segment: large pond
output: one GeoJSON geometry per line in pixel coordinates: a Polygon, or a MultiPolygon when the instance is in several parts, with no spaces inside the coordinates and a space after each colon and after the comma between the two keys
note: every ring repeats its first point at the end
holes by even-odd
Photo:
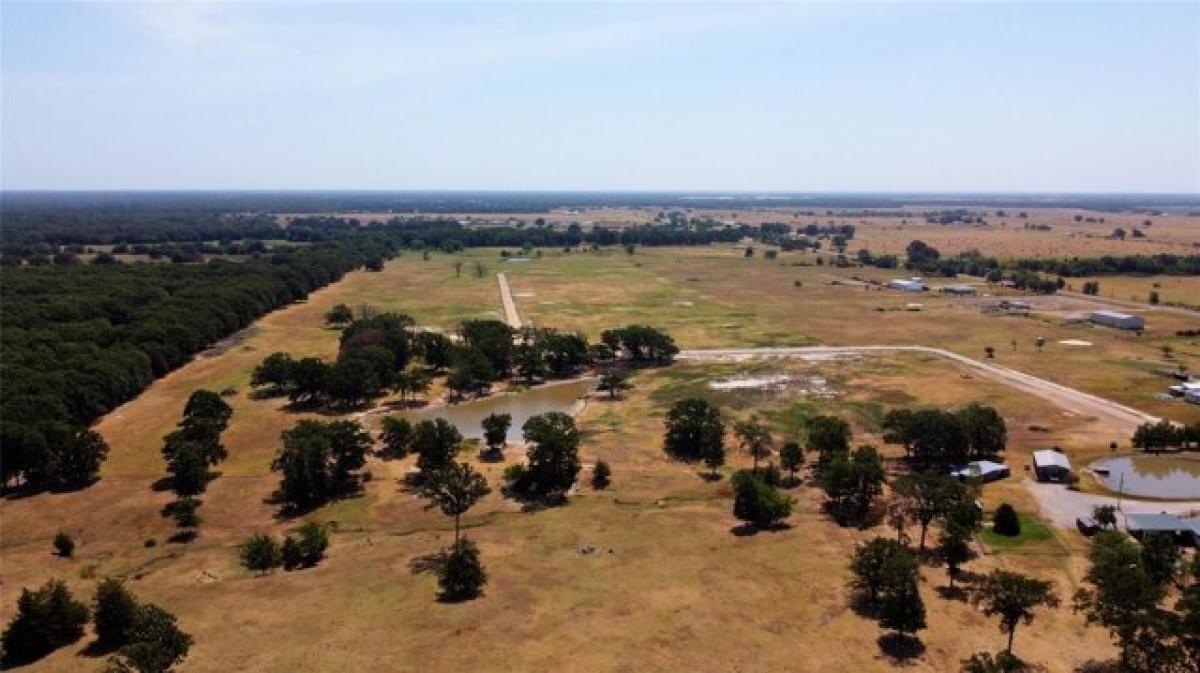
{"type": "Polygon", "coordinates": [[[1164,499],[1200,499],[1200,460],[1173,456],[1161,456],[1139,455],[1104,459],[1090,465],[1099,480],[1109,489],[1137,496],[1164,499]]]}
{"type": "Polygon", "coordinates": [[[399,415],[413,422],[442,418],[455,425],[466,439],[483,438],[482,419],[493,413],[509,413],[513,418],[509,437],[519,437],[522,425],[532,416],[553,411],[569,413],[576,413],[583,406],[583,398],[591,389],[595,382],[591,379],[546,384],[518,392],[506,392],[453,405],[406,411],[399,415]]]}

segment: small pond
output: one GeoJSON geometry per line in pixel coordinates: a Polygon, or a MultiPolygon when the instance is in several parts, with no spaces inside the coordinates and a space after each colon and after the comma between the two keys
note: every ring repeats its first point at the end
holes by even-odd
{"type": "Polygon", "coordinates": [[[483,438],[482,419],[493,413],[508,413],[513,417],[509,438],[520,438],[522,425],[532,416],[553,411],[574,413],[583,407],[583,398],[593,387],[594,379],[579,380],[551,383],[516,392],[505,392],[453,405],[406,411],[398,415],[414,423],[423,420],[442,418],[455,425],[466,439],[483,438]]]}
{"type": "Polygon", "coordinates": [[[1163,499],[1191,499],[1200,498],[1200,460],[1188,457],[1140,455],[1098,460],[1090,466],[1102,484],[1111,490],[1135,496],[1163,499]]]}

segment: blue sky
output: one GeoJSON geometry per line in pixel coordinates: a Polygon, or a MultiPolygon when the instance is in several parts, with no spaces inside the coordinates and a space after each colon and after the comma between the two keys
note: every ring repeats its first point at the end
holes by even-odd
{"type": "Polygon", "coordinates": [[[13,188],[567,189],[1200,192],[1200,3],[1111,3],[529,4],[7,2],[0,3],[0,187],[13,188]]]}

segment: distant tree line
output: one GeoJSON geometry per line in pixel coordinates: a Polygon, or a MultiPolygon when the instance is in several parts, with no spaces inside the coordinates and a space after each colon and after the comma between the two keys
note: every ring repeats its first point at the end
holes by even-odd
{"type": "Polygon", "coordinates": [[[1068,259],[1030,258],[1019,259],[1012,263],[1017,269],[1053,274],[1064,277],[1077,277],[1132,274],[1149,275],[1200,275],[1200,255],[1184,255],[1158,254],[1154,255],[1105,256],[1094,258],[1072,258],[1068,259]]]}

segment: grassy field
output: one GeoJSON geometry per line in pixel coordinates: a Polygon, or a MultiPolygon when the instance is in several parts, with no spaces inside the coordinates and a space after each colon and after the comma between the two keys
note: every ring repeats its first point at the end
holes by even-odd
{"type": "MultiPolygon", "coordinates": [[[[359,272],[271,316],[165,378],[97,424],[113,449],[98,483],[80,492],[39,495],[0,503],[3,522],[0,619],[10,619],[17,589],[60,576],[89,598],[99,576],[126,576],[139,596],[170,608],[198,641],[183,671],[524,670],[549,667],[609,671],[700,669],[850,671],[887,669],[877,625],[847,607],[845,565],[855,543],[888,530],[840,528],[821,513],[821,497],[810,482],[794,491],[800,502],[787,530],[748,537],[734,536],[728,481],[707,482],[691,467],[666,460],[661,450],[662,417],[670,403],[684,395],[708,396],[735,418],[758,412],[783,439],[814,413],[838,413],[852,423],[857,441],[878,443],[879,419],[893,405],[949,406],[976,400],[997,406],[1009,424],[1012,478],[986,486],[982,500],[989,511],[1005,501],[1030,516],[1035,502],[1021,485],[1032,449],[1057,444],[1076,457],[1128,439],[1099,421],[1056,409],[926,356],[676,366],[637,375],[635,390],[624,401],[591,400],[580,415],[585,466],[602,457],[614,467],[614,486],[600,493],[583,486],[568,506],[531,513],[493,493],[465,517],[470,535],[479,543],[491,577],[485,598],[461,606],[435,603],[435,580],[421,563],[449,542],[451,523],[398,486],[413,460],[368,463],[372,477],[361,496],[327,506],[310,515],[335,527],[330,557],[315,569],[258,578],[237,567],[236,544],[253,532],[285,533],[303,522],[281,518],[266,500],[278,481],[268,470],[281,432],[303,416],[283,410],[280,400],[252,400],[247,387],[251,368],[273,350],[329,357],[336,352],[337,332],[321,326],[323,313],[338,302],[409,312],[423,325],[451,329],[460,318],[500,315],[494,272],[508,272],[523,316],[540,325],[582,330],[595,338],[604,327],[644,321],[670,330],[683,346],[914,343],[942,346],[979,358],[990,344],[1004,364],[1187,421],[1196,411],[1152,399],[1163,383],[1160,343],[1174,344],[1174,358],[1200,367],[1200,347],[1172,336],[1189,318],[1157,314],[1143,338],[1032,317],[983,317],[973,301],[926,296],[922,312],[899,311],[910,297],[828,282],[851,271],[791,264],[812,260],[802,255],[746,259],[731,246],[703,249],[563,254],[553,250],[529,264],[502,264],[496,251],[474,251],[487,273],[455,275],[452,257],[406,255],[377,273],[359,272]],[[203,499],[201,537],[187,545],[168,543],[173,527],[158,514],[171,496],[152,487],[162,473],[161,438],[177,421],[187,395],[196,388],[233,389],[234,416],[224,439],[231,456],[203,499]],[[784,373],[794,382],[779,390],[713,391],[711,380],[746,374],[784,373]],[[50,538],[61,528],[80,542],[75,560],[50,556],[50,538]],[[1057,340],[1082,337],[1096,344],[1087,350],[1058,347],[1057,340]],[[1049,342],[1042,353],[1032,343],[1039,334],[1049,342]]],[[[927,566],[922,591],[930,614],[924,653],[909,669],[950,671],[969,653],[1003,645],[996,624],[959,600],[942,597],[945,570],[927,566]]],[[[1104,635],[1064,608],[1040,616],[1017,636],[1017,652],[1058,672],[1112,651],[1104,635]]],[[[1003,566],[1049,578],[1066,597],[1082,577],[1084,538],[1065,531],[1042,553],[988,553],[967,565],[974,573],[1003,566]]],[[[93,670],[103,662],[83,655],[87,639],[39,662],[32,670],[93,670]]],[[[495,486],[505,465],[520,458],[511,451],[505,463],[478,465],[495,486]]],[[[735,452],[729,470],[749,463],[735,452]]]]}

